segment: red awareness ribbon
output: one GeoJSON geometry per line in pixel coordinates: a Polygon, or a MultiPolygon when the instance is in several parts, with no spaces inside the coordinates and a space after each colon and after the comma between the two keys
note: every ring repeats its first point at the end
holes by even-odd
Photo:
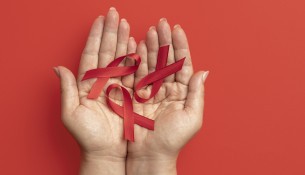
{"type": "Polygon", "coordinates": [[[133,73],[136,72],[141,61],[141,59],[138,54],[132,53],[114,59],[111,63],[110,62],[106,68],[99,68],[90,70],[86,72],[82,80],[80,81],[82,81],[93,78],[98,78],[97,80],[91,89],[87,98],[91,99],[95,99],[98,98],[105,85],[106,84],[110,77],[118,77],[128,75],[133,73]],[[117,67],[122,61],[125,57],[130,57],[136,60],[136,65],[134,66],[121,67],[117,67]]]}
{"type": "MultiPolygon", "coordinates": [[[[132,100],[130,95],[126,88],[118,84],[114,83],[114,84],[109,85],[106,91],[107,99],[107,103],[110,108],[117,114],[124,119],[124,138],[134,142],[134,124],[141,126],[150,130],[154,130],[154,120],[150,119],[138,114],[133,112],[132,100]],[[113,88],[121,88],[123,95],[123,107],[110,100],[109,95],[113,88]]],[[[166,66],[167,60],[168,55],[169,45],[159,48],[157,63],[155,72],[149,74],[139,81],[135,88],[135,98],[138,102],[143,103],[147,101],[156,95],[162,84],[164,78],[182,69],[185,57],[174,63],[166,66]],[[142,88],[152,83],[152,90],[149,98],[145,99],[138,96],[136,92],[142,88]]],[[[87,98],[92,99],[98,98],[105,85],[110,77],[114,77],[125,76],[136,72],[141,61],[140,56],[134,53],[117,58],[113,61],[105,68],[99,68],[90,70],[86,72],[84,77],[81,81],[93,78],[97,78],[97,80],[93,86],[87,98]],[[134,66],[118,67],[119,63],[126,57],[130,57],[136,60],[136,65],[134,66]]]]}

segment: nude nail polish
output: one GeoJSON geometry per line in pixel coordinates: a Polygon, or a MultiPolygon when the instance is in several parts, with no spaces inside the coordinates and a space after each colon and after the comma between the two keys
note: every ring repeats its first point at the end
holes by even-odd
{"type": "Polygon", "coordinates": [[[156,29],[155,26],[152,26],[148,29],[151,30],[156,29]]]}
{"type": "Polygon", "coordinates": [[[174,27],[174,29],[180,27],[182,27],[178,24],[177,23],[174,27]]]}
{"type": "Polygon", "coordinates": [[[203,74],[202,78],[203,84],[205,82],[207,77],[209,73],[209,71],[205,71],[203,74]]]}
{"type": "Polygon", "coordinates": [[[167,19],[165,18],[161,18],[160,21],[167,21],[167,19]]]}
{"type": "Polygon", "coordinates": [[[53,69],[57,76],[60,77],[59,71],[57,67],[53,67],[53,69]]]}

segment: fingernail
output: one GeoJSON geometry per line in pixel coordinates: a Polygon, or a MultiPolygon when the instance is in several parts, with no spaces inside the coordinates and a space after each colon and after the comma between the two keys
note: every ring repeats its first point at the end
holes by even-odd
{"type": "Polygon", "coordinates": [[[122,23],[123,21],[126,22],[128,21],[124,18],[122,18],[121,21],[122,23]]]}
{"type": "Polygon", "coordinates": [[[113,7],[110,7],[109,11],[110,10],[117,10],[113,7]]]}
{"type": "Polygon", "coordinates": [[[174,27],[174,29],[180,27],[178,28],[182,27],[178,24],[177,23],[174,27]]]}
{"type": "Polygon", "coordinates": [[[101,15],[97,17],[102,18],[105,16],[101,15]]]}
{"type": "Polygon", "coordinates": [[[152,26],[148,29],[151,30],[155,30],[156,29],[155,26],[152,26]]]}
{"type": "Polygon", "coordinates": [[[204,73],[202,77],[203,84],[205,82],[207,77],[209,73],[209,71],[208,71],[204,72],[204,73]]]}
{"type": "Polygon", "coordinates": [[[130,37],[129,39],[131,40],[135,40],[134,37],[130,37]]]}
{"type": "Polygon", "coordinates": [[[167,21],[167,19],[165,18],[161,18],[160,21],[167,21]]]}
{"type": "Polygon", "coordinates": [[[59,71],[57,67],[53,67],[53,69],[58,77],[60,78],[60,76],[59,71]]]}

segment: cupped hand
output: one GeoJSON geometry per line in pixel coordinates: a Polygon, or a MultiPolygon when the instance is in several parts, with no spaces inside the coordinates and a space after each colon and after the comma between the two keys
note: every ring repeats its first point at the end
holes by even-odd
{"type": "MultiPolygon", "coordinates": [[[[78,142],[83,152],[90,155],[107,157],[111,159],[121,159],[125,160],[127,151],[127,142],[123,137],[123,120],[108,107],[106,100],[105,90],[101,92],[100,96],[96,99],[88,99],[87,96],[97,78],[81,81],[86,71],[98,68],[106,67],[113,59],[136,51],[136,42],[132,37],[128,37],[130,28],[128,22],[123,18],[119,23],[119,13],[111,7],[106,17],[100,16],[95,20],[93,24],[80,60],[78,76],[76,80],[71,71],[64,67],[60,66],[55,70],[59,73],[61,82],[62,100],[62,120],[65,125],[78,142]]],[[[121,103],[122,99],[120,91],[116,90],[111,94],[111,98],[117,103],[121,103]]],[[[122,78],[110,78],[105,88],[112,83],[117,83],[123,85],[122,78]]],[[[123,81],[128,84],[128,77],[123,81]]],[[[124,63],[129,64],[132,61],[128,60],[124,63]]],[[[127,88],[131,93],[132,89],[127,88]]]]}
{"type": "MultiPolygon", "coordinates": [[[[204,82],[209,72],[200,71],[194,74],[192,65],[190,52],[186,35],[180,25],[176,25],[172,31],[166,19],[162,18],[156,27],[152,26],[148,31],[146,35],[146,42],[141,41],[137,48],[137,54],[139,54],[142,60],[141,64],[134,77],[134,86],[145,76],[155,70],[158,52],[158,48],[166,45],[170,45],[168,57],[167,65],[175,62],[182,58],[186,57],[184,64],[181,70],[165,78],[159,92],[151,99],[145,103],[139,103],[134,100],[134,111],[148,118],[155,120],[155,130],[151,131],[136,125],[135,126],[135,142],[128,142],[128,150],[127,169],[129,173],[143,172],[139,174],[146,174],[145,169],[149,170],[151,174],[157,173],[158,169],[163,169],[159,167],[170,166],[165,162],[173,162],[175,168],[175,162],[179,152],[186,143],[198,132],[201,127],[202,123],[204,100],[204,82]],[[156,163],[158,167],[153,166],[156,163]],[[142,164],[137,167],[136,164],[142,164]],[[159,164],[160,161],[164,163],[159,164]]],[[[149,97],[151,90],[151,84],[145,88],[137,92],[141,97],[145,98],[149,97]]]]}

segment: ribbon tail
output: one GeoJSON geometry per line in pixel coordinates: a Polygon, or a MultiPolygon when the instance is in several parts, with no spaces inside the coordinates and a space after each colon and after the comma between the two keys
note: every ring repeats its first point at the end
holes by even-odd
{"type": "Polygon", "coordinates": [[[97,80],[92,87],[92,88],[89,93],[87,97],[89,99],[97,99],[102,91],[104,86],[105,86],[105,85],[109,78],[107,78],[101,77],[103,78],[98,78],[97,80]]]}

